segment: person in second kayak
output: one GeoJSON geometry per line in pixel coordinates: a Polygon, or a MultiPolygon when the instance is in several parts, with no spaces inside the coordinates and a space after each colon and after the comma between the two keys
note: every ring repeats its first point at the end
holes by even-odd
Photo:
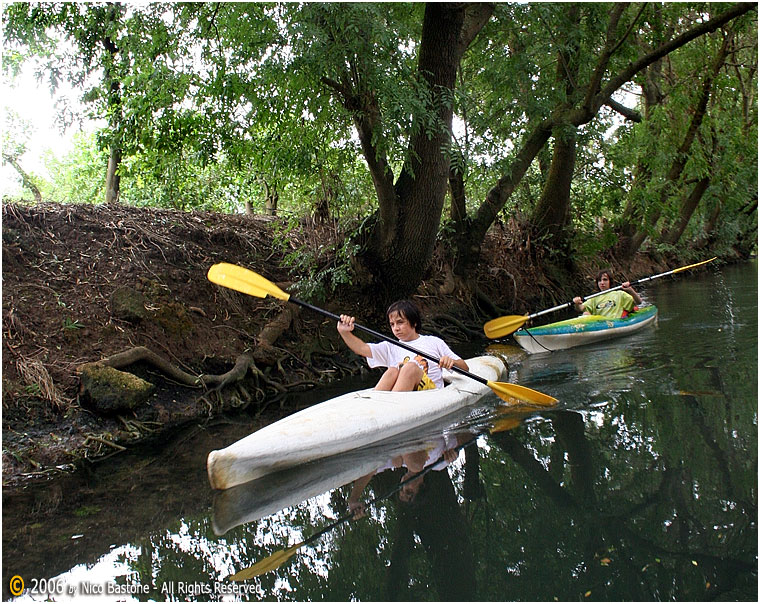
{"type": "MultiPolygon", "coordinates": [[[[619,318],[627,316],[638,305],[642,304],[642,299],[631,286],[630,282],[626,281],[622,285],[622,290],[617,290],[592,297],[584,302],[582,298],[578,296],[572,299],[576,309],[586,314],[599,315],[612,318],[619,318]]],[[[611,287],[612,279],[610,270],[603,270],[598,273],[596,281],[599,290],[603,292],[611,287]]]]}
{"type": "Polygon", "coordinates": [[[391,329],[395,337],[419,350],[439,359],[437,364],[389,342],[367,343],[352,333],[355,321],[354,317],[342,314],[336,328],[344,341],[353,352],[367,358],[370,367],[384,367],[388,368],[376,385],[375,390],[396,391],[410,391],[444,387],[441,369],[450,369],[455,366],[466,371],[468,367],[467,363],[452,351],[443,340],[435,336],[418,334],[421,327],[421,318],[420,311],[414,303],[408,300],[393,302],[386,312],[391,329]]]}

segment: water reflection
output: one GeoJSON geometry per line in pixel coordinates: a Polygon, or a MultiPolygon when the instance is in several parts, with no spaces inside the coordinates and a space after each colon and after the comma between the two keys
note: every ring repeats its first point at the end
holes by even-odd
{"type": "MultiPolygon", "coordinates": [[[[574,411],[546,412],[543,423],[533,426],[544,439],[531,438],[527,441],[516,434],[497,434],[488,438],[522,473],[514,478],[529,485],[522,499],[532,507],[532,514],[507,513],[504,522],[529,538],[520,539],[523,548],[511,548],[499,559],[515,568],[515,578],[527,573],[537,558],[547,564],[548,583],[571,600],[574,591],[559,591],[562,580],[575,587],[575,596],[602,599],[674,599],[678,593],[695,600],[756,589],[756,547],[749,546],[745,538],[756,533],[756,505],[750,481],[739,487],[742,497],[724,480],[738,472],[728,459],[728,452],[713,440],[714,435],[693,434],[685,450],[674,451],[652,433],[672,424],[667,416],[649,426],[640,423],[640,418],[624,409],[606,409],[615,416],[598,426],[586,414],[574,411]],[[531,545],[539,542],[542,549],[558,553],[554,562],[531,545]],[[699,456],[692,454],[712,441],[712,445],[699,456]],[[543,441],[545,446],[534,447],[536,441],[543,441]]],[[[704,413],[704,408],[685,409],[679,420],[694,419],[704,413]]],[[[550,599],[551,591],[541,590],[541,599],[550,599]]],[[[504,581],[502,589],[510,589],[512,582],[504,581]]],[[[708,426],[702,420],[700,432],[708,426]]],[[[686,430],[695,424],[686,422],[686,430]]]]}
{"type": "MultiPolygon", "coordinates": [[[[347,523],[361,523],[363,518],[383,531],[388,553],[382,599],[405,600],[410,596],[406,587],[410,579],[412,553],[418,542],[426,553],[430,575],[438,591],[438,599],[469,600],[475,595],[475,563],[469,537],[471,527],[464,515],[448,469],[461,458],[460,471],[464,473],[464,496],[471,501],[484,494],[479,475],[478,439],[488,432],[502,432],[515,428],[535,413],[534,409],[501,407],[468,414],[467,418],[444,431],[431,425],[424,433],[392,438],[373,446],[306,464],[264,477],[219,493],[214,499],[213,526],[218,535],[271,515],[278,515],[286,508],[307,507],[323,493],[329,497],[321,503],[334,510],[347,510],[340,518],[321,528],[315,526],[310,537],[298,536],[295,544],[276,551],[233,574],[230,578],[235,581],[246,581],[274,571],[292,573],[293,567],[282,569],[303,548],[324,536],[328,542],[331,533],[347,523]]],[[[325,570],[332,574],[336,567],[329,565],[325,570]]],[[[333,549],[327,558],[340,554],[333,549]]]]}
{"type": "Polygon", "coordinates": [[[398,492],[399,501],[408,504],[414,504],[425,484],[425,470],[441,471],[445,469],[458,458],[461,448],[473,442],[473,436],[470,432],[455,434],[445,433],[429,441],[423,449],[407,451],[391,458],[388,462],[366,475],[354,481],[348,501],[349,509],[353,511],[356,518],[364,515],[367,507],[360,501],[361,495],[368,484],[376,474],[397,469],[404,469],[400,474],[400,484],[398,492]]]}
{"type": "Polygon", "coordinates": [[[430,573],[434,581],[435,590],[430,597],[438,600],[471,601],[476,595],[475,559],[470,537],[470,527],[459,504],[451,478],[446,470],[429,473],[414,497],[408,500],[400,498],[396,504],[398,517],[393,537],[393,545],[390,555],[386,589],[387,600],[406,601],[411,595],[407,587],[418,572],[413,563],[412,555],[417,537],[426,555],[430,573]]]}
{"type": "MultiPolygon", "coordinates": [[[[559,408],[525,415],[494,416],[495,398],[471,415],[449,418],[449,424],[340,458],[327,460],[215,495],[208,488],[203,463],[207,452],[252,430],[248,425],[220,437],[220,428],[182,436],[147,457],[124,460],[45,487],[3,498],[4,598],[11,575],[52,578],[72,585],[112,583],[150,588],[148,596],[127,596],[120,599],[188,600],[187,588],[209,590],[195,599],[336,601],[421,600],[736,600],[757,601],[757,302],[756,267],[745,271],[662,283],[649,295],[662,312],[658,326],[626,339],[512,361],[511,380],[559,397],[559,408]],[[228,577],[317,534],[280,567],[236,585],[228,577]],[[397,490],[410,467],[428,469],[413,503],[400,502],[397,490]],[[451,450],[495,423],[497,429],[464,447],[446,468],[432,469],[432,449],[451,450]],[[366,506],[366,515],[355,519],[351,497],[366,506]]],[[[57,601],[80,599],[53,594],[57,601]]]]}
{"type": "MultiPolygon", "coordinates": [[[[460,439],[472,440],[474,432],[484,429],[474,422],[466,432],[450,434],[440,432],[444,428],[428,427],[423,432],[397,436],[374,445],[334,456],[318,460],[266,476],[220,492],[215,495],[213,510],[213,527],[217,535],[222,535],[235,526],[253,521],[350,483],[361,484],[351,501],[358,502],[359,495],[374,476],[386,470],[406,466],[414,474],[435,463],[442,452],[440,442],[456,442],[460,439]],[[430,462],[425,458],[432,456],[430,462]]],[[[407,490],[414,489],[409,483],[407,490]]],[[[443,423],[447,428],[453,424],[443,423]]],[[[452,422],[452,417],[445,422],[452,422]]]]}
{"type": "MultiPolygon", "coordinates": [[[[431,481],[425,477],[430,473],[442,473],[457,460],[464,449],[475,444],[478,437],[490,431],[503,431],[518,426],[522,420],[537,411],[529,408],[484,408],[459,412],[417,431],[387,439],[379,443],[284,470],[217,493],[214,499],[212,524],[216,535],[222,535],[233,528],[259,519],[346,485],[351,485],[346,502],[351,519],[358,520],[366,515],[369,503],[376,503],[397,495],[398,501],[411,506],[425,500],[426,484],[431,481]],[[386,478],[391,475],[396,476],[398,484],[384,495],[375,497],[366,502],[365,492],[370,483],[387,484],[386,478]],[[456,422],[457,415],[465,418],[456,422]]],[[[477,458],[471,454],[466,457],[477,466],[477,458]]]]}

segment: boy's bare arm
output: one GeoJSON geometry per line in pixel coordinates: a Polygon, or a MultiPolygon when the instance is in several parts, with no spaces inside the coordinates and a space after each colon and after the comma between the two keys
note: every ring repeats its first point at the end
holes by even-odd
{"type": "Polygon", "coordinates": [[[631,287],[630,282],[626,282],[622,284],[622,289],[627,293],[632,296],[636,305],[642,304],[642,299],[635,290],[631,287]]]}
{"type": "Polygon", "coordinates": [[[462,359],[454,359],[448,356],[444,356],[439,359],[439,366],[444,369],[450,369],[455,366],[462,370],[469,371],[469,368],[466,362],[462,359]]]}
{"type": "Polygon", "coordinates": [[[352,333],[353,332],[355,319],[351,316],[341,315],[340,320],[337,324],[337,329],[340,335],[346,344],[352,351],[361,356],[369,358],[372,356],[371,350],[368,344],[352,333]]]}

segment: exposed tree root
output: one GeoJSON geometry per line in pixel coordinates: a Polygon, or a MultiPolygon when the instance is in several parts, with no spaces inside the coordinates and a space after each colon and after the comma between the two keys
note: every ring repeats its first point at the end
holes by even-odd
{"type": "MultiPolygon", "coordinates": [[[[272,346],[276,341],[290,326],[296,314],[293,309],[285,307],[282,312],[265,326],[257,336],[257,348],[253,354],[244,353],[238,356],[234,367],[228,372],[218,375],[193,375],[179,368],[165,358],[145,346],[138,346],[110,356],[94,363],[120,369],[139,362],[148,363],[174,382],[190,388],[203,388],[206,392],[197,400],[206,405],[208,416],[227,406],[236,409],[243,409],[253,403],[266,406],[282,400],[287,393],[295,388],[313,387],[316,381],[303,379],[285,384],[272,378],[258,367],[256,361],[272,366],[281,375],[286,376],[289,372],[283,365],[284,360],[295,355],[272,346]],[[250,369],[252,375],[249,381],[244,381],[250,369]]],[[[315,375],[319,372],[307,366],[315,375]]],[[[303,361],[296,358],[303,366],[303,361]]]]}
{"type": "Polygon", "coordinates": [[[483,337],[483,333],[481,331],[473,329],[460,320],[449,314],[443,313],[435,315],[432,320],[437,321],[441,320],[453,325],[466,335],[471,337],[478,338],[483,337]]]}
{"type": "Polygon", "coordinates": [[[207,388],[213,385],[217,391],[226,386],[244,378],[249,368],[256,368],[253,358],[247,354],[242,354],[238,357],[234,366],[230,371],[219,375],[209,375],[203,374],[196,376],[183,371],[156,353],[144,346],[138,346],[123,352],[117,353],[95,363],[119,369],[140,362],[148,362],[168,377],[182,385],[193,388],[207,388]]]}
{"type": "Polygon", "coordinates": [[[201,380],[201,376],[194,376],[178,368],[165,359],[148,348],[143,346],[138,346],[122,352],[114,354],[106,358],[93,363],[107,366],[119,369],[140,362],[148,362],[169,377],[182,385],[190,387],[202,387],[205,380],[201,380]]]}
{"type": "Polygon", "coordinates": [[[205,385],[215,385],[216,389],[219,390],[232,383],[242,380],[245,376],[249,368],[258,371],[255,365],[253,358],[247,354],[239,355],[233,368],[225,374],[217,375],[204,375],[199,377],[205,385]]]}
{"type": "Polygon", "coordinates": [[[122,451],[126,450],[126,447],[113,442],[98,436],[92,435],[88,435],[85,439],[83,445],[87,446],[91,440],[113,448],[118,451],[122,451]]]}
{"type": "Polygon", "coordinates": [[[481,308],[487,312],[487,316],[491,316],[496,317],[500,315],[505,314],[503,310],[491,300],[491,298],[485,294],[477,284],[473,283],[472,288],[477,301],[481,308]]]}
{"type": "Polygon", "coordinates": [[[273,320],[266,324],[257,336],[257,346],[254,352],[254,357],[257,362],[269,365],[274,365],[277,361],[278,353],[274,348],[274,344],[278,339],[291,325],[299,310],[295,309],[290,306],[285,306],[282,310],[273,320]]]}

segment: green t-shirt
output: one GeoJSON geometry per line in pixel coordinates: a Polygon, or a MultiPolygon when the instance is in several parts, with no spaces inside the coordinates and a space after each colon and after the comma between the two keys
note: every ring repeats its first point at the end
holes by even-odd
{"type": "Polygon", "coordinates": [[[584,302],[583,309],[594,315],[599,315],[612,318],[619,318],[623,316],[623,311],[631,312],[635,305],[633,297],[627,293],[621,290],[615,290],[592,298],[584,302]]]}

